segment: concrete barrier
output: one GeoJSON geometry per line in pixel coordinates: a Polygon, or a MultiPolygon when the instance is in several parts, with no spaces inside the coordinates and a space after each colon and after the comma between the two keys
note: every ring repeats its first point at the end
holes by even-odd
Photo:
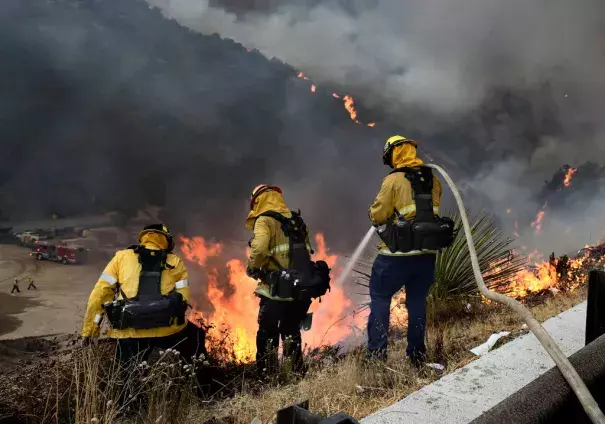
{"type": "MultiPolygon", "coordinates": [[[[556,423],[591,424],[576,397],[558,369],[554,367],[535,380],[471,422],[471,424],[488,424],[513,423],[517,424],[544,423],[556,423]]],[[[576,369],[603,410],[605,406],[605,334],[570,357],[570,361],[576,369]]]]}
{"type": "MultiPolygon", "coordinates": [[[[439,380],[418,390],[400,401],[361,420],[361,424],[413,424],[417,423],[430,424],[466,424],[488,411],[556,365],[532,333],[517,338],[468,364],[444,376],[439,380]]],[[[584,333],[586,322],[586,301],[546,321],[544,326],[567,356],[574,354],[584,347],[584,333]]]]}
{"type": "Polygon", "coordinates": [[[588,279],[588,292],[587,309],[586,332],[586,344],[590,343],[605,333],[605,272],[601,271],[593,270],[589,272],[588,279]]]}

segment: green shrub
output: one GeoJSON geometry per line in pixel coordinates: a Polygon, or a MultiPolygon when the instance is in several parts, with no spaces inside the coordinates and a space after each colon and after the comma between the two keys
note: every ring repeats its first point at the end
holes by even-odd
{"type": "MultiPolygon", "coordinates": [[[[526,257],[513,254],[510,245],[514,242],[513,238],[506,237],[504,232],[492,215],[484,212],[469,218],[471,230],[479,263],[485,283],[489,288],[495,290],[507,284],[511,277],[526,267],[526,257]]],[[[451,215],[460,230],[451,246],[438,254],[436,266],[436,279],[431,292],[431,296],[436,299],[448,299],[453,297],[474,295],[478,294],[468,247],[462,226],[460,215],[456,213],[451,215]]]]}

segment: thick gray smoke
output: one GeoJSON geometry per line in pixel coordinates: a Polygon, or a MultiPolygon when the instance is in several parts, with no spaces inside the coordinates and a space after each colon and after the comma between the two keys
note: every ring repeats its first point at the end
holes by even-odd
{"type": "MultiPolygon", "coordinates": [[[[182,25],[204,34],[216,33],[258,50],[268,57],[276,57],[307,73],[316,81],[344,87],[362,95],[366,104],[382,111],[413,134],[419,134],[456,159],[472,176],[464,178],[461,184],[488,198],[488,205],[512,227],[515,220],[520,222],[522,234],[543,204],[535,196],[563,163],[577,166],[588,160],[603,163],[604,153],[605,120],[601,112],[605,107],[605,81],[602,75],[605,64],[602,43],[605,38],[605,4],[600,0],[582,0],[575,2],[560,0],[512,0],[342,1],[270,2],[248,7],[249,2],[193,0],[146,0],[182,25]],[[514,220],[504,212],[508,209],[518,218],[514,220]]],[[[532,228],[522,242],[565,251],[578,246],[586,235],[605,232],[597,217],[605,200],[595,191],[576,198],[561,211],[549,210],[546,215],[552,222],[552,232],[541,240],[535,239],[532,228]]]]}
{"type": "MultiPolygon", "coordinates": [[[[119,209],[129,214],[148,204],[165,206],[167,221],[185,233],[235,240],[246,239],[243,224],[249,191],[255,184],[267,182],[281,185],[292,208],[301,208],[312,229],[324,231],[329,245],[341,252],[351,247],[367,227],[365,212],[387,170],[379,163],[383,138],[396,132],[420,139],[424,150],[449,169],[468,193],[470,204],[484,206],[508,219],[506,208],[518,212],[521,225],[527,226],[543,203],[536,195],[562,164],[579,165],[588,159],[603,164],[603,56],[601,47],[604,7],[599,0],[575,2],[536,0],[319,1],[257,2],[250,8],[241,1],[169,0],[30,0],[5,0],[0,15],[0,38],[2,95],[0,99],[0,194],[2,219],[38,218],[55,212],[69,216],[119,209]],[[330,97],[332,91],[355,94],[362,121],[378,121],[375,129],[352,123],[341,102],[330,97]],[[296,79],[296,68],[306,72],[319,86],[316,94],[309,93],[309,82],[296,79]],[[248,52],[230,38],[263,53],[248,52]]],[[[590,190],[577,193],[577,200],[560,205],[567,213],[559,219],[578,229],[585,214],[590,190]]],[[[594,220],[591,231],[597,233],[598,220],[594,220]]],[[[556,219],[554,209],[546,215],[556,219]]]]}
{"type": "Polygon", "coordinates": [[[150,4],[161,8],[167,16],[196,31],[232,38],[271,57],[275,56],[323,81],[363,90],[367,95],[365,100],[386,101],[398,111],[407,105],[448,112],[459,112],[478,106],[494,86],[532,90],[546,82],[569,83],[572,87],[603,88],[602,29],[605,7],[599,0],[584,0],[573,4],[560,0],[453,0],[348,2],[322,1],[312,6],[293,2],[268,13],[259,13],[253,9],[236,15],[219,7],[210,7],[208,0],[147,0],[150,4]]]}
{"type": "Polygon", "coordinates": [[[130,215],[148,204],[165,206],[165,219],[175,231],[228,240],[248,240],[244,227],[249,191],[260,182],[281,185],[292,208],[301,208],[312,229],[325,232],[331,246],[344,248],[358,236],[349,233],[346,219],[363,228],[365,219],[353,222],[353,216],[363,216],[384,170],[380,162],[381,141],[386,134],[354,125],[340,102],[325,95],[311,95],[308,83],[297,78],[295,70],[281,62],[271,61],[229,40],[196,34],[165,18],[142,1],[115,1],[37,0],[26,2],[7,0],[0,11],[0,50],[3,56],[0,74],[3,90],[0,100],[0,220],[15,221],[59,215],[99,214],[116,209],[130,215]],[[351,175],[351,170],[365,167],[367,175],[351,175]]]}

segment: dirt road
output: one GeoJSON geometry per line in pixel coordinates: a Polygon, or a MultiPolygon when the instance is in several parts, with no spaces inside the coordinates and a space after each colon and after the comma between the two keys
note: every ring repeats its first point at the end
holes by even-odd
{"type": "Polygon", "coordinates": [[[62,333],[71,333],[79,330],[89,294],[103,268],[103,264],[87,265],[66,265],[45,261],[38,261],[32,257],[28,256],[29,250],[22,247],[7,245],[0,245],[0,339],[10,339],[22,337],[62,333]],[[10,294],[14,277],[19,278],[21,293],[10,294]],[[37,290],[27,290],[29,276],[33,277],[37,290]]]}

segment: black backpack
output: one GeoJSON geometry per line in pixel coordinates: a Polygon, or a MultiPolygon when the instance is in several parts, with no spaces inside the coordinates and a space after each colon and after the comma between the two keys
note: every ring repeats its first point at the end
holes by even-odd
{"type": "Polygon", "coordinates": [[[175,324],[184,325],[187,305],[181,294],[174,290],[166,295],[161,294],[161,277],[163,270],[173,267],[167,263],[167,256],[169,252],[165,250],[150,250],[138,245],[128,247],[137,254],[141,269],[137,295],[128,299],[117,282],[117,290],[123,298],[103,305],[112,329],[148,329],[169,326],[175,324]]]}
{"type": "Polygon", "coordinates": [[[312,261],[307,246],[308,229],[299,212],[291,211],[292,217],[288,218],[274,211],[269,211],[259,215],[270,217],[280,222],[282,230],[289,241],[289,259],[288,268],[277,271],[279,278],[274,278],[277,293],[291,293],[293,296],[285,295],[279,297],[293,297],[301,300],[318,298],[326,294],[330,289],[330,269],[325,261],[312,261]]]}
{"type": "Polygon", "coordinates": [[[394,213],[397,217],[395,222],[387,223],[384,229],[379,230],[378,234],[385,243],[391,252],[408,252],[414,250],[438,250],[450,247],[457,233],[454,222],[450,218],[437,216],[433,210],[432,192],[433,186],[433,176],[431,168],[424,166],[411,168],[405,167],[395,169],[391,173],[403,173],[410,182],[416,207],[416,217],[410,221],[406,221],[395,208],[394,213]]]}

